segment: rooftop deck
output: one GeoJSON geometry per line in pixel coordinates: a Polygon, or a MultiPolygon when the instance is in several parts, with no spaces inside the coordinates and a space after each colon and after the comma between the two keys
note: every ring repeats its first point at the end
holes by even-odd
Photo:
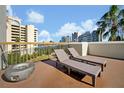
{"type": "MultiPolygon", "coordinates": [[[[0,87],[8,88],[12,87],[13,88],[24,88],[28,87],[33,88],[33,87],[38,88],[54,88],[52,87],[58,88],[62,88],[60,87],[67,88],[72,88],[70,87],[77,88],[89,88],[93,86],[86,84],[83,82],[80,81],[82,80],[90,83],[91,82],[91,78],[82,74],[75,72],[71,72],[71,75],[68,75],[66,69],[64,68],[60,65],[56,68],[55,66],[56,62],[55,60],[48,60],[43,62],[40,61],[35,63],[35,70],[31,76],[26,80],[18,82],[12,82],[14,83],[8,82],[2,79],[2,74],[3,76],[4,71],[1,71],[0,74],[0,87]]],[[[96,83],[96,87],[103,88],[103,87],[107,88],[108,87],[124,87],[124,60],[118,60],[105,58],[107,59],[107,65],[102,73],[100,78],[97,78],[96,83]]]]}

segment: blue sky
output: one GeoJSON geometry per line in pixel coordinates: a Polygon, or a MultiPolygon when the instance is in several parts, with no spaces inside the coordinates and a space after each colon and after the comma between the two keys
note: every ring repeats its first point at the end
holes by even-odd
{"type": "Polygon", "coordinates": [[[84,5],[81,6],[77,5],[72,6],[70,5],[67,6],[63,5],[59,6],[61,5],[56,6],[52,5],[51,6],[49,5],[15,5],[13,6],[8,6],[9,13],[10,15],[20,17],[18,18],[22,19],[22,24],[32,24],[39,29],[39,41],[47,41],[51,40],[56,41],[56,42],[60,40],[61,36],[66,35],[71,35],[71,33],[75,32],[75,31],[80,33],[78,34],[81,34],[87,31],[91,31],[96,29],[97,27],[95,24],[97,20],[99,20],[102,15],[106,12],[108,11],[110,6],[101,5],[97,6],[93,5],[92,6],[84,5]]]}

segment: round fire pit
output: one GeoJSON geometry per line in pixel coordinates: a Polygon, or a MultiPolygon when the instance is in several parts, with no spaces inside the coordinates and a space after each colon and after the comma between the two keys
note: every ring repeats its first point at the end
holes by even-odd
{"type": "Polygon", "coordinates": [[[9,81],[20,81],[28,78],[30,74],[34,71],[35,67],[34,63],[20,63],[22,64],[13,65],[7,68],[4,74],[4,75],[8,82],[9,81]]]}

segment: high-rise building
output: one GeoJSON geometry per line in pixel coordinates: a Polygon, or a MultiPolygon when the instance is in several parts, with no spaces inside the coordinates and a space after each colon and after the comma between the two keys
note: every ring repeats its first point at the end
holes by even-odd
{"type": "Polygon", "coordinates": [[[70,36],[66,36],[65,41],[67,42],[71,42],[71,37],[70,36]]]}
{"type": "Polygon", "coordinates": [[[77,42],[78,40],[78,32],[74,32],[73,34],[72,32],[72,42],[77,42]]]}
{"type": "Polygon", "coordinates": [[[89,31],[86,32],[78,37],[78,41],[81,42],[91,42],[92,38],[91,39],[91,35],[89,31]]]}
{"type": "Polygon", "coordinates": [[[92,34],[92,42],[97,42],[98,40],[98,35],[95,29],[91,34],[92,34]]]}
{"type": "MultiPolygon", "coordinates": [[[[38,29],[33,26],[35,25],[23,25],[21,24],[21,20],[19,18],[15,17],[7,16],[7,28],[5,36],[6,36],[6,41],[4,42],[37,42],[38,40],[38,29]]],[[[26,45],[17,46],[13,45],[11,46],[10,44],[8,47],[8,50],[17,49],[22,48],[20,49],[25,48],[29,48],[29,45],[26,46],[26,45]]]]}
{"type": "Polygon", "coordinates": [[[65,36],[62,36],[60,42],[65,42],[65,36]]]}
{"type": "Polygon", "coordinates": [[[71,42],[71,37],[69,36],[62,36],[61,40],[59,41],[62,42],[71,42]]]}

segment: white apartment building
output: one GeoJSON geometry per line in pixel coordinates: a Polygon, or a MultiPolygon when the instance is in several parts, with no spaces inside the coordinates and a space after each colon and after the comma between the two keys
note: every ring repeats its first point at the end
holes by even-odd
{"type": "MultiPolygon", "coordinates": [[[[5,5],[0,5],[0,42],[37,42],[38,40],[38,29],[33,25],[22,25],[21,23],[21,19],[17,18],[18,17],[7,16],[7,12],[6,7],[5,5]]],[[[5,51],[3,52],[7,51],[11,51],[17,49],[15,50],[20,49],[25,49],[32,48],[31,50],[33,51],[28,51],[28,53],[31,53],[29,54],[33,53],[34,49],[33,50],[34,46],[33,45],[29,46],[30,45],[8,45],[4,46],[6,45],[1,45],[3,50],[5,51]]],[[[1,68],[1,62],[2,64],[1,60],[1,56],[0,59],[0,70],[1,68]]],[[[0,51],[0,57],[2,53],[2,52],[1,48],[0,51]]],[[[28,50],[24,51],[22,52],[27,52],[27,51],[28,50]]],[[[25,53],[20,53],[23,54],[25,53]]]]}
{"type": "MultiPolygon", "coordinates": [[[[33,26],[35,25],[23,25],[21,24],[21,20],[19,18],[15,17],[7,16],[7,31],[6,29],[7,33],[6,35],[7,37],[6,42],[37,42],[38,40],[38,29],[33,26]]],[[[14,46],[9,45],[8,47],[8,51],[13,49],[17,49],[22,48],[20,49],[27,48],[32,47],[28,45],[27,46],[25,45],[18,46],[16,45],[17,46],[13,45],[14,46]]]]}
{"type": "MultiPolygon", "coordinates": [[[[38,40],[38,29],[33,25],[22,25],[21,21],[22,20],[16,17],[8,16],[7,15],[7,10],[5,5],[0,5],[0,42],[37,42],[38,40]]],[[[30,48],[28,47],[30,46],[24,45],[19,46],[17,45],[9,45],[4,47],[5,49],[3,50],[10,51],[16,49],[30,48]]]]}

